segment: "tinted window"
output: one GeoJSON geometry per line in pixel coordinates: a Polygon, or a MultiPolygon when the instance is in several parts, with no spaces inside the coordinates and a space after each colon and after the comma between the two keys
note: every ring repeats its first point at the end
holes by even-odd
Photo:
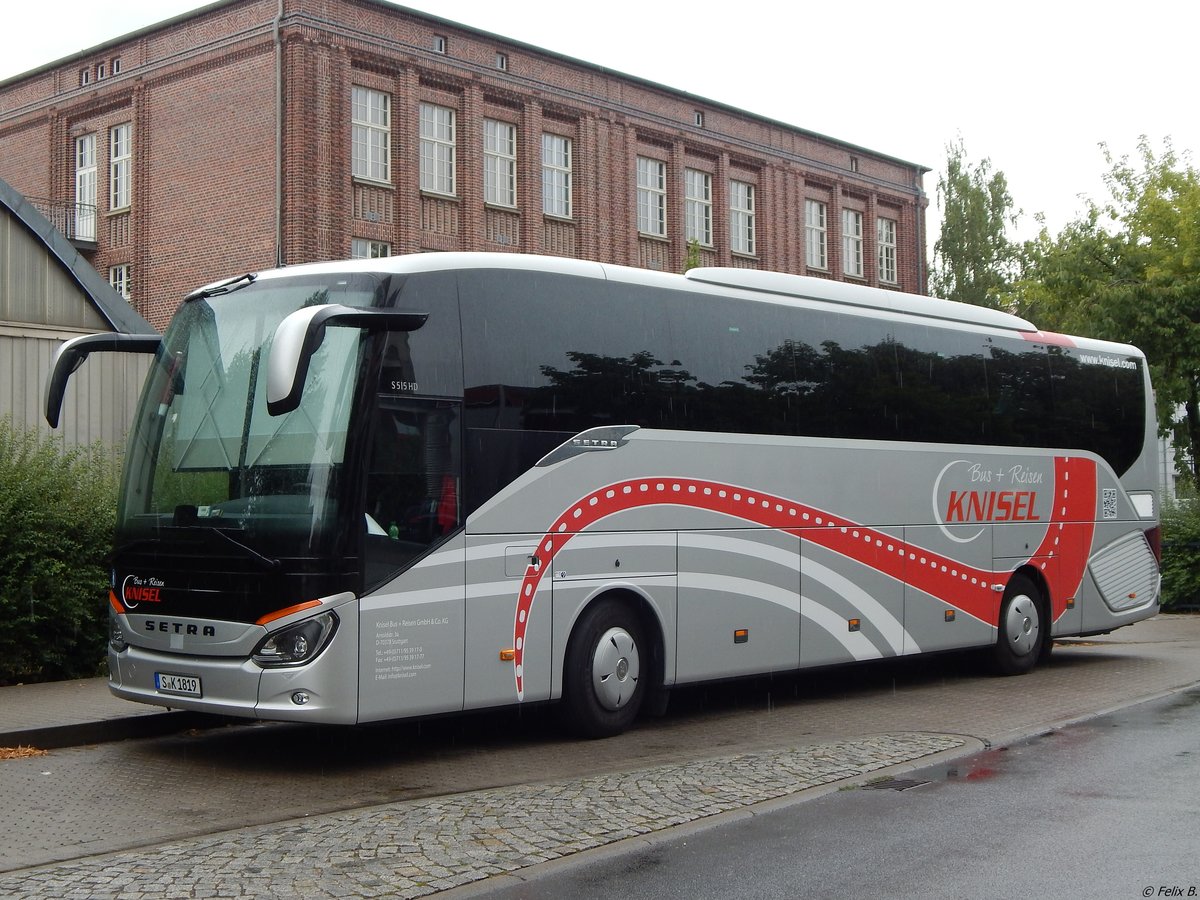
{"type": "Polygon", "coordinates": [[[868,316],[577,278],[513,272],[461,273],[464,319],[467,444],[476,485],[467,487],[471,509],[568,437],[593,426],[621,424],[688,430],[985,445],[1078,448],[1096,451],[1122,473],[1141,452],[1144,393],[1141,371],[1127,360],[1110,365],[1085,364],[1078,353],[1014,338],[991,338],[951,328],[890,322],[868,316]]]}

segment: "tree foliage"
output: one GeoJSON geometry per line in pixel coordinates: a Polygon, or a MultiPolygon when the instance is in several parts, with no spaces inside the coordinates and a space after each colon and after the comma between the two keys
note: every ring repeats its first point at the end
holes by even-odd
{"type": "Polygon", "coordinates": [[[1019,269],[1019,246],[1008,239],[1008,228],[1015,225],[1019,214],[1014,208],[1004,172],[992,172],[990,160],[985,159],[976,164],[969,163],[962,138],[947,145],[947,168],[938,181],[938,203],[943,212],[941,232],[935,243],[931,287],[934,294],[945,298],[993,308],[1002,308],[1008,290],[1019,269]]]}
{"type": "Polygon", "coordinates": [[[1091,204],[1086,214],[1053,238],[1045,231],[1026,247],[1027,265],[1025,277],[1016,287],[1016,310],[1042,327],[1138,345],[1150,360],[1158,402],[1159,421],[1164,431],[1174,429],[1194,482],[1200,484],[1200,389],[1200,172],[1175,155],[1168,140],[1158,154],[1144,137],[1140,140],[1137,159],[1114,159],[1105,148],[1109,200],[1103,205],[1091,204]]]}

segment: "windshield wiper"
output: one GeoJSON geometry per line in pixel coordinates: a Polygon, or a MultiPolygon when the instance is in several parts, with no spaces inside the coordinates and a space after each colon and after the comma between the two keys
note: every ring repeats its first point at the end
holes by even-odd
{"type": "Polygon", "coordinates": [[[187,504],[176,507],[173,523],[174,527],[190,531],[216,534],[226,541],[260,562],[269,570],[278,570],[282,564],[279,559],[266,556],[237,540],[214,525],[199,525],[197,515],[197,507],[187,504]]]}
{"type": "Polygon", "coordinates": [[[217,535],[232,545],[240,549],[261,563],[269,570],[278,570],[282,565],[281,560],[264,555],[237,540],[217,527],[196,525],[182,525],[181,527],[191,530],[200,531],[217,535]]]}
{"type": "Polygon", "coordinates": [[[185,296],[184,303],[199,299],[204,299],[223,294],[227,294],[253,283],[258,277],[256,273],[245,273],[204,286],[192,292],[185,296]]]}

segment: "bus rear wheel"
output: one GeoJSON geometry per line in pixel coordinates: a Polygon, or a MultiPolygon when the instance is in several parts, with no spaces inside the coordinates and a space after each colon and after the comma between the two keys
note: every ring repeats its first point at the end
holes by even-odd
{"type": "Polygon", "coordinates": [[[1043,655],[1046,640],[1041,593],[1031,579],[1018,573],[1009,582],[1001,605],[997,639],[993,652],[993,667],[999,675],[1019,675],[1030,671],[1043,655]]]}
{"type": "Polygon", "coordinates": [[[628,605],[613,596],[596,602],[585,611],[577,623],[569,643],[564,666],[564,683],[560,711],[563,722],[570,731],[581,737],[596,738],[614,736],[626,730],[637,716],[646,692],[643,667],[644,642],[640,621],[628,605]]]}

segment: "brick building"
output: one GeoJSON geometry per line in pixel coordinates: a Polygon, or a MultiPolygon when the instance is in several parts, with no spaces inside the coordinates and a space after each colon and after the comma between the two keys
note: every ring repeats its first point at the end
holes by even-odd
{"type": "Polygon", "coordinates": [[[690,239],[699,243],[700,263],[772,269],[925,292],[923,167],[380,0],[223,0],[0,83],[0,175],[55,220],[96,268],[156,326],[162,327],[186,291],[238,271],[348,256],[446,250],[506,250],[569,256],[674,271],[687,267],[690,239]]]}

